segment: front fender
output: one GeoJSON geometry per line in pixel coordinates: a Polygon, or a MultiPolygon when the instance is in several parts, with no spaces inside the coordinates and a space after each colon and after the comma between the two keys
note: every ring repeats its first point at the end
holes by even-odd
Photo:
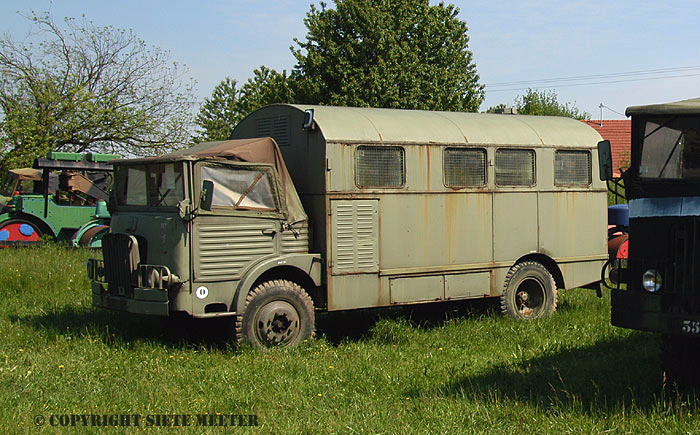
{"type": "Polygon", "coordinates": [[[267,272],[275,269],[290,268],[295,268],[309,277],[317,287],[321,285],[321,258],[320,254],[290,254],[268,259],[261,262],[249,269],[242,278],[237,288],[231,308],[238,313],[242,313],[245,308],[246,298],[248,293],[260,276],[267,272]]]}

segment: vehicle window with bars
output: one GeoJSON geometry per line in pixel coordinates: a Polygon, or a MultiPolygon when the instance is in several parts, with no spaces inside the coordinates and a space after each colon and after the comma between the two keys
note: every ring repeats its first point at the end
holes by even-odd
{"type": "Polygon", "coordinates": [[[500,149],[496,151],[495,160],[495,181],[498,186],[531,186],[535,184],[535,154],[534,150],[520,149],[500,149]]]}
{"type": "Polygon", "coordinates": [[[404,149],[400,147],[374,146],[358,146],[355,153],[355,175],[356,185],[361,188],[381,187],[384,188],[394,188],[403,187],[405,183],[405,168],[404,149]]]}
{"type": "Polygon", "coordinates": [[[555,184],[564,186],[583,185],[589,185],[591,182],[591,155],[589,151],[555,151],[555,184]]]}
{"type": "Polygon", "coordinates": [[[482,186],[486,184],[486,149],[456,148],[446,148],[443,155],[443,169],[445,186],[450,187],[459,187],[482,186]]]}

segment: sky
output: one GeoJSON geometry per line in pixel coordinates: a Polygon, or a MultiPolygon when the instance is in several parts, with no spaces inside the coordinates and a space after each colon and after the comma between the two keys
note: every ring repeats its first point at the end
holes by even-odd
{"type": "MultiPolygon", "coordinates": [[[[459,18],[467,23],[470,46],[481,82],[486,86],[486,97],[479,110],[500,104],[511,105],[530,88],[555,91],[560,103],[570,102],[596,120],[601,118],[606,119],[624,119],[625,108],[634,105],[669,102],[700,96],[700,52],[695,44],[700,40],[697,18],[700,14],[700,2],[688,0],[661,1],[627,0],[604,1],[520,0],[481,1],[449,1],[460,9],[459,18]]],[[[308,0],[269,0],[265,1],[211,0],[188,1],[178,0],[3,0],[0,4],[0,29],[20,40],[30,29],[29,22],[18,13],[50,11],[56,22],[65,17],[85,17],[98,25],[130,29],[149,44],[169,51],[173,60],[186,65],[190,76],[196,81],[196,94],[200,101],[209,96],[216,85],[227,76],[244,83],[261,64],[279,71],[292,69],[295,62],[290,50],[295,38],[304,40],[307,32],[303,20],[311,5],[320,2],[308,0]]]]}

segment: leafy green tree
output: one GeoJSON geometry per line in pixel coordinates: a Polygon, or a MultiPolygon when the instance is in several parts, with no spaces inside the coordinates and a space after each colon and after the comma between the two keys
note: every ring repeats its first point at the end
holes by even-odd
{"type": "Polygon", "coordinates": [[[354,106],[423,109],[428,110],[477,111],[484,97],[484,86],[478,83],[479,77],[468,46],[467,24],[457,17],[459,10],[455,6],[442,3],[431,7],[428,0],[334,0],[335,9],[329,8],[323,1],[318,8],[313,4],[304,21],[308,31],[305,41],[294,40],[298,48],[291,47],[297,62],[292,74],[296,100],[308,103],[354,106]]]}
{"type": "Polygon", "coordinates": [[[243,115],[240,111],[240,99],[241,89],[237,88],[237,82],[227,77],[216,86],[213,91],[211,97],[205,99],[198,113],[195,118],[195,123],[200,127],[197,135],[193,138],[193,142],[215,141],[228,139],[234,126],[242,119],[243,115]]]}
{"type": "Polygon", "coordinates": [[[515,99],[515,107],[520,115],[521,114],[555,116],[562,116],[577,119],[590,119],[591,115],[585,111],[581,111],[576,107],[574,103],[567,102],[562,104],[558,102],[557,93],[553,90],[544,90],[540,91],[529,89],[525,95],[520,96],[515,99]]]}
{"type": "Polygon", "coordinates": [[[259,108],[269,104],[280,103],[290,103],[295,101],[295,93],[293,89],[294,84],[287,75],[286,70],[281,73],[263,66],[258,69],[254,70],[252,79],[250,79],[243,85],[240,100],[240,109],[244,116],[259,108]]]}
{"type": "Polygon", "coordinates": [[[224,140],[230,137],[234,127],[242,118],[251,112],[265,105],[276,103],[292,102],[294,97],[290,81],[285,72],[279,73],[273,69],[263,66],[253,71],[253,76],[243,86],[238,88],[235,80],[227,77],[215,87],[210,98],[206,97],[194,121],[199,127],[198,134],[193,138],[193,142],[224,140]]]}
{"type": "Polygon", "coordinates": [[[304,21],[308,29],[307,41],[294,40],[298,48],[290,47],[297,62],[290,76],[262,66],[253,72],[253,77],[240,87],[229,77],[216,86],[211,97],[204,100],[195,122],[200,128],[193,141],[226,139],[242,117],[262,106],[275,103],[297,103],[434,110],[476,111],[484,97],[484,86],[478,83],[479,78],[468,47],[467,24],[457,18],[458,9],[451,5],[430,6],[428,0],[334,0],[336,9],[330,9],[321,1],[319,9],[313,4],[304,21]]]}
{"type": "Polygon", "coordinates": [[[182,67],[172,62],[167,52],[149,46],[130,31],[109,27],[98,27],[86,20],[67,19],[59,26],[48,14],[38,15],[33,13],[26,17],[32,24],[32,32],[20,42],[6,34],[0,38],[0,167],[7,168],[30,165],[33,159],[51,150],[80,152],[91,151],[113,152],[129,155],[145,155],[157,153],[184,145],[190,133],[191,111],[194,100],[192,89],[193,82],[184,78],[182,67]]]}

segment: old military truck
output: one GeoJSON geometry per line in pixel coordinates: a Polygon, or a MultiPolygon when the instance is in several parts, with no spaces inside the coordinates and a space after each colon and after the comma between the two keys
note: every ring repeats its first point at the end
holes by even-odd
{"type": "Polygon", "coordinates": [[[237,336],[260,346],[280,343],[295,344],[312,336],[314,323],[313,290],[321,286],[321,255],[308,253],[308,221],[275,142],[269,138],[249,139],[199,144],[187,150],[158,157],[114,161],[115,179],[110,206],[112,211],[111,232],[102,238],[103,260],[91,259],[88,264],[88,275],[92,280],[93,302],[95,306],[141,314],[166,316],[176,312],[184,312],[199,318],[237,315],[237,336]]]}
{"type": "Polygon", "coordinates": [[[556,310],[558,288],[579,287],[599,280],[600,270],[607,258],[606,231],[606,189],[603,182],[590,176],[598,171],[595,153],[600,136],[586,124],[563,118],[308,106],[274,105],[253,112],[235,128],[232,141],[204,144],[164,157],[116,161],[111,233],[103,238],[103,261],[94,260],[89,263],[94,305],[119,310],[163,316],[182,311],[196,317],[236,316],[237,337],[259,347],[297,343],[313,335],[314,310],[334,311],[485,297],[501,298],[503,312],[519,319],[547,316],[556,310]]]}

